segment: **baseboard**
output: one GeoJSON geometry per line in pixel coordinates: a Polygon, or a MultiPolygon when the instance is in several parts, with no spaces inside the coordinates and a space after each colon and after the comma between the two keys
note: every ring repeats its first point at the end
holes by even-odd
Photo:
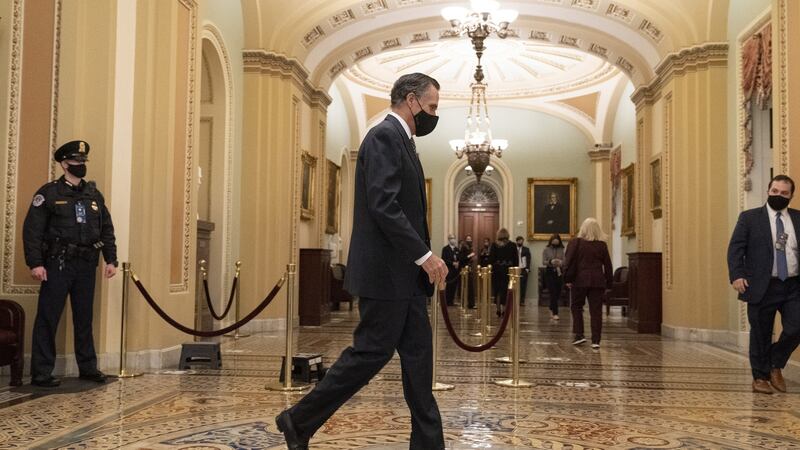
{"type": "MultiPolygon", "coordinates": [[[[127,353],[126,363],[128,370],[139,372],[150,372],[177,368],[180,357],[181,345],[177,345],[165,348],[145,350],[127,353]]],[[[244,333],[249,334],[277,332],[285,329],[285,319],[261,319],[253,320],[240,329],[244,333]]],[[[78,376],[78,369],[74,354],[63,354],[57,356],[53,373],[56,376],[78,376]]],[[[118,373],[120,355],[118,351],[103,353],[97,355],[99,369],[109,374],[118,373]]],[[[24,376],[30,376],[30,354],[25,354],[24,376]]],[[[0,370],[0,375],[10,375],[10,366],[2,366],[0,370]]],[[[185,342],[192,342],[194,337],[186,336],[185,342]]],[[[295,326],[297,326],[299,319],[295,319],[295,326]]]]}
{"type": "Polygon", "coordinates": [[[696,342],[702,342],[728,346],[733,346],[746,352],[749,333],[736,332],[727,330],[709,329],[686,327],[679,327],[661,323],[661,335],[668,338],[685,341],[696,342]]]}

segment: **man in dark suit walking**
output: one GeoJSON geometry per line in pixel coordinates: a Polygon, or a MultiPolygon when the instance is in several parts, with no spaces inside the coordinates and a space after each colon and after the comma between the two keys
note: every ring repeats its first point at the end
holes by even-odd
{"type": "Polygon", "coordinates": [[[795,187],[793,180],[786,175],[778,175],[771,180],[768,190],[768,200],[765,206],[744,211],[740,215],[731,238],[727,255],[730,280],[734,289],[739,293],[739,299],[748,303],[747,312],[750,325],[750,361],[753,377],[752,390],[757,393],[772,394],[774,390],[786,393],[786,385],[781,371],[800,342],[800,273],[798,269],[798,237],[800,233],[800,211],[788,207],[794,193],[795,187]],[[783,330],[777,342],[772,342],[773,327],[776,312],[780,312],[783,330]]]}
{"type": "Polygon", "coordinates": [[[450,234],[448,237],[448,245],[444,246],[442,250],[442,258],[447,266],[448,272],[446,284],[446,300],[448,305],[453,305],[456,292],[460,283],[459,270],[460,272],[460,250],[454,235],[450,234]]]}
{"type": "Polygon", "coordinates": [[[427,298],[433,294],[433,283],[443,286],[448,270],[442,259],[431,253],[426,211],[425,178],[412,136],[428,135],[436,126],[439,95],[439,83],[427,75],[415,73],[400,77],[391,90],[391,113],[368,132],[359,150],[356,170],[353,225],[345,287],[351,294],[359,297],[360,322],[355,331],[353,345],[345,349],[317,386],[294,406],[275,417],[278,429],[284,434],[289,450],[307,449],[309,440],[328,418],[388,363],[396,350],[400,357],[404,394],[411,413],[410,449],[429,450],[445,449],[440,413],[432,391],[432,336],[426,308],[427,298]]]}
{"type": "Polygon", "coordinates": [[[524,240],[523,236],[516,236],[516,242],[519,262],[519,266],[522,270],[522,277],[520,281],[520,301],[521,305],[524,305],[526,296],[528,282],[532,260],[530,249],[524,245],[524,240]]]}

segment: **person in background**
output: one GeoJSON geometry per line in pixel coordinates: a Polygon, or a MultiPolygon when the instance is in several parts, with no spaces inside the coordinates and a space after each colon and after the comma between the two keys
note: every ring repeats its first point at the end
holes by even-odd
{"type": "Polygon", "coordinates": [[[475,299],[474,282],[476,275],[476,256],[473,249],[472,236],[468,234],[465,238],[459,252],[460,264],[461,268],[468,267],[471,269],[467,279],[468,281],[466,286],[461,286],[462,289],[467,289],[467,306],[470,310],[475,308],[475,299]]]}
{"type": "Polygon", "coordinates": [[[595,218],[587,218],[581,226],[577,238],[570,242],[565,253],[565,280],[572,291],[572,302],[571,307],[573,323],[574,345],[582,344],[587,341],[584,336],[583,307],[585,300],[588,299],[591,322],[591,345],[593,349],[599,349],[600,345],[602,326],[602,300],[604,292],[612,287],[613,271],[607,244],[603,241],[607,239],[595,218]]]}
{"type": "Polygon", "coordinates": [[[559,234],[553,234],[550,238],[548,244],[543,251],[542,260],[545,270],[543,283],[550,295],[549,306],[551,313],[551,320],[559,320],[559,298],[560,300],[563,285],[562,270],[564,262],[564,246],[559,234]]]}
{"type": "Polygon", "coordinates": [[[483,244],[482,248],[480,249],[479,258],[479,265],[484,268],[490,264],[489,259],[490,258],[491,242],[489,238],[485,238],[483,244]]]}
{"type": "Polygon", "coordinates": [[[444,246],[442,250],[442,257],[448,269],[448,273],[446,283],[446,299],[448,307],[454,304],[455,293],[460,283],[459,270],[461,266],[459,255],[460,251],[455,237],[452,233],[448,235],[448,245],[444,246]]]}
{"type": "Polygon", "coordinates": [[[521,236],[517,236],[515,240],[516,242],[520,270],[522,268],[520,284],[520,303],[523,307],[525,305],[525,301],[530,270],[532,263],[532,256],[529,248],[524,246],[524,238],[521,236]]]}
{"type": "Polygon", "coordinates": [[[512,267],[518,267],[519,263],[519,257],[516,248],[509,241],[510,237],[509,232],[504,228],[498,229],[496,241],[490,247],[489,263],[492,267],[492,295],[496,302],[498,316],[502,316],[506,298],[506,294],[508,287],[509,278],[508,269],[512,267]]]}

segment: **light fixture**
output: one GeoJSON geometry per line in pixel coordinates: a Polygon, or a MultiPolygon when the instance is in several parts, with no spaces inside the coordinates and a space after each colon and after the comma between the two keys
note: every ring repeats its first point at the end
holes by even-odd
{"type": "Polygon", "coordinates": [[[492,32],[502,39],[508,37],[508,25],[518,17],[517,11],[500,9],[499,2],[492,0],[471,0],[471,10],[461,7],[447,7],[442,10],[442,16],[449,21],[454,30],[461,35],[466,35],[470,38],[478,60],[474,75],[474,82],[470,85],[472,92],[465,130],[464,139],[450,139],[449,143],[457,158],[467,155],[468,164],[465,169],[468,176],[474,174],[479,182],[483,174],[490,175],[494,169],[489,165],[491,155],[501,157],[503,152],[508,146],[508,141],[504,139],[493,139],[491,130],[486,97],[486,85],[481,64],[482,55],[485,50],[484,41],[492,32]]]}

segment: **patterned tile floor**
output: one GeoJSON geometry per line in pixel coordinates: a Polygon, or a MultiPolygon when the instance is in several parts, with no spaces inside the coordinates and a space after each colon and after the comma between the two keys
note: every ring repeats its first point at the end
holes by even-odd
{"type": "MultiPolygon", "coordinates": [[[[560,322],[550,322],[547,309],[530,306],[523,309],[521,378],[537,384],[531,389],[511,389],[493,385],[492,381],[510,377],[510,367],[493,359],[508,353],[508,338],[501,340],[497,348],[478,355],[458,349],[447,335],[440,336],[439,381],[457,386],[451,391],[437,393],[449,449],[745,449],[800,449],[800,385],[789,382],[790,393],[770,396],[751,394],[748,362],[742,355],[705,344],[672,341],[655,335],[638,335],[627,329],[618,309],[606,318],[601,350],[572,346],[567,310],[560,322]]],[[[0,390],[0,448],[121,449],[283,449],[282,438],[274,425],[273,416],[296,400],[299,395],[267,392],[264,385],[277,379],[284,341],[279,333],[223,341],[223,370],[196,369],[186,374],[151,374],[98,386],[70,379],[55,393],[29,386],[0,390]]],[[[402,395],[399,361],[396,357],[373,381],[340,410],[312,440],[312,449],[406,449],[411,420],[402,395]]],[[[299,351],[323,351],[328,365],[351,340],[357,312],[333,312],[331,323],[322,327],[302,327],[297,336],[299,351]]],[[[475,327],[470,319],[457,319],[455,324],[464,339],[475,327]]]]}

